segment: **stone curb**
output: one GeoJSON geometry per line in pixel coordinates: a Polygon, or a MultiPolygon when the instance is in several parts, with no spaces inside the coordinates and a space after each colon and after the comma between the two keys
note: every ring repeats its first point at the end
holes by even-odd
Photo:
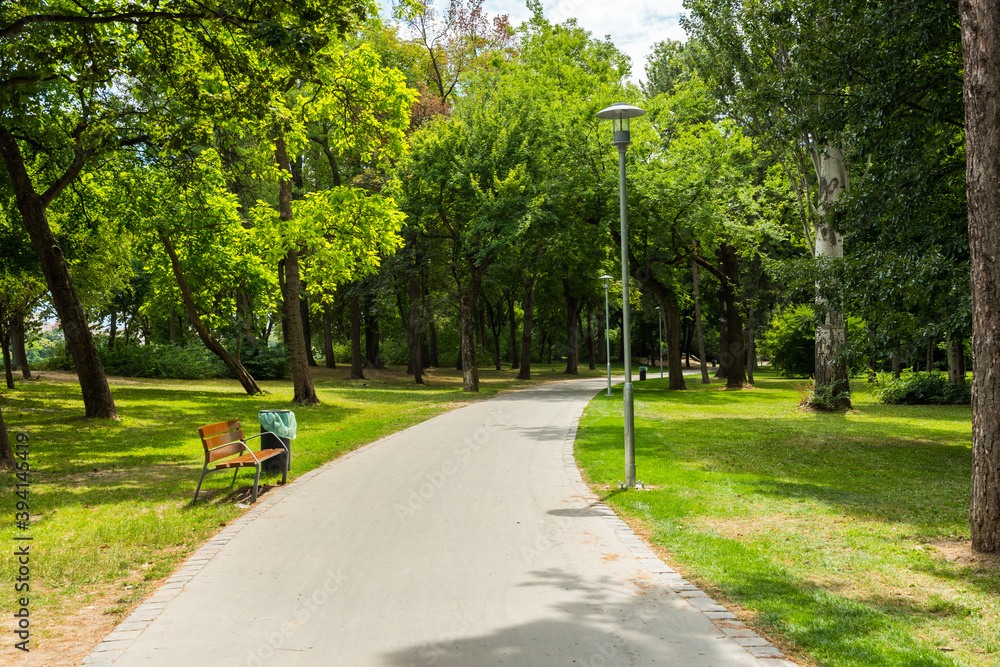
{"type": "Polygon", "coordinates": [[[295,483],[306,480],[320,473],[324,466],[320,466],[288,483],[271,489],[250,509],[237,519],[230,522],[194,552],[143,602],[102,640],[80,664],[85,667],[103,667],[112,665],[155,619],[168,603],[176,597],[188,582],[192,581],[219,551],[222,546],[226,544],[250,522],[285,498],[291,491],[295,483]]]}
{"type": "Polygon", "coordinates": [[[563,444],[563,458],[565,471],[571,482],[577,487],[581,496],[590,500],[590,508],[613,527],[615,533],[640,564],[662,584],[676,593],[681,600],[709,618],[723,634],[732,639],[757,660],[760,667],[797,667],[796,663],[786,659],[779,649],[749,628],[734,615],[696,586],[687,581],[653,552],[615,512],[612,508],[600,500],[584,481],[574,455],[574,446],[579,424],[579,418],[570,429],[563,444]]]}
{"type": "MultiPolygon", "coordinates": [[[[308,480],[322,472],[326,467],[350,458],[363,450],[395,438],[400,434],[395,433],[343,455],[298,477],[289,483],[272,489],[241,517],[231,522],[190,555],[163,584],[105,637],[81,662],[81,667],[110,667],[180,592],[242,528],[285,498],[297,483],[308,480]]],[[[686,603],[693,606],[692,599],[698,599],[705,604],[696,607],[716,624],[726,635],[734,639],[764,667],[799,667],[786,659],[779,650],[746,626],[660,559],[609,506],[602,502],[584,482],[573,453],[573,449],[579,425],[579,418],[571,425],[563,444],[564,468],[571,482],[578,487],[579,493],[592,501],[590,505],[594,512],[610,523],[618,536],[641,565],[663,584],[679,594],[684,591],[686,603]]]]}

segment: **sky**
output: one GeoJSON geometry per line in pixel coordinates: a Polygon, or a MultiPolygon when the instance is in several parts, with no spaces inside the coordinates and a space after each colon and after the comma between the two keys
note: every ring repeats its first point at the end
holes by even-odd
{"type": "MultiPolygon", "coordinates": [[[[632,81],[637,83],[645,79],[645,64],[655,42],[667,39],[686,41],[685,33],[679,24],[679,15],[683,12],[682,0],[542,0],[545,16],[553,23],[561,23],[571,18],[576,18],[580,26],[589,31],[597,40],[609,36],[614,44],[632,59],[632,81]]],[[[484,0],[484,9],[491,15],[507,14],[512,24],[516,25],[530,17],[525,0],[484,0]]],[[[392,4],[392,0],[378,0],[384,15],[388,17],[388,9],[392,4]]],[[[443,0],[437,0],[436,5],[443,6],[447,3],[443,0]]]]}
{"type": "MultiPolygon", "coordinates": [[[[561,23],[570,18],[576,18],[579,25],[592,33],[595,38],[610,36],[612,42],[632,59],[632,80],[636,82],[645,79],[644,66],[655,42],[667,39],[686,41],[685,33],[679,24],[679,16],[683,11],[682,0],[541,0],[546,16],[552,23],[561,23]]],[[[523,0],[485,0],[484,8],[492,14],[507,14],[514,25],[531,16],[523,0]]]]}

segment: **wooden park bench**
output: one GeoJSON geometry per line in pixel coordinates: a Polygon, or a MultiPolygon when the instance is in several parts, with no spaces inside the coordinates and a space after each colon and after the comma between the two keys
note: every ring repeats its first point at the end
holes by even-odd
{"type": "MultiPolygon", "coordinates": [[[[286,452],[286,448],[267,449],[253,452],[246,442],[263,434],[256,434],[245,438],[240,420],[236,419],[203,426],[198,429],[204,450],[204,465],[192,503],[196,501],[205,475],[210,471],[209,464],[216,463],[211,470],[225,470],[234,468],[233,485],[240,468],[253,467],[256,471],[252,494],[252,503],[256,502],[262,462],[286,452]]],[[[283,472],[282,484],[287,481],[288,463],[290,457],[286,457],[283,472]]]]}

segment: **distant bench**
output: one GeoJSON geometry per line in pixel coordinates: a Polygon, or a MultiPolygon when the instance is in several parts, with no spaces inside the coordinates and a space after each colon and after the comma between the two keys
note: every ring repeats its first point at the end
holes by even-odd
{"type": "MultiPolygon", "coordinates": [[[[240,420],[236,419],[199,427],[199,432],[204,450],[204,464],[192,504],[197,500],[204,477],[210,471],[209,464],[216,463],[211,470],[221,470],[234,469],[233,485],[240,468],[251,467],[256,469],[251,502],[256,502],[258,491],[261,464],[270,458],[282,455],[287,451],[284,445],[280,448],[252,451],[246,442],[259,437],[264,433],[245,437],[240,420]]],[[[288,463],[290,457],[286,457],[283,472],[282,485],[287,481],[288,463]]]]}

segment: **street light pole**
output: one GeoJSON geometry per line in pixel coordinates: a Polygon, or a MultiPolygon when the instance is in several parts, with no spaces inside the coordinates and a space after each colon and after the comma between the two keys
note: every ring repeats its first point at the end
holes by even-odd
{"type": "Polygon", "coordinates": [[[635,444],[634,437],[634,397],[631,373],[629,293],[628,242],[626,176],[626,154],[630,139],[629,122],[631,118],[638,117],[646,113],[643,109],[622,103],[617,103],[597,113],[599,119],[609,119],[613,121],[613,143],[619,150],[619,175],[622,279],[623,301],[623,344],[625,375],[625,382],[623,388],[625,456],[626,461],[625,488],[632,488],[636,486],[635,444]]]}
{"type": "Polygon", "coordinates": [[[613,279],[612,276],[605,274],[599,278],[604,281],[604,286],[606,306],[606,316],[605,318],[606,330],[605,334],[606,346],[607,380],[607,395],[612,396],[611,374],[610,351],[609,328],[609,281],[613,279]]]}
{"type": "Polygon", "coordinates": [[[663,360],[662,356],[663,352],[662,347],[662,330],[661,307],[657,305],[656,309],[658,317],[659,346],[659,361],[661,380],[664,376],[663,371],[663,360]]]}

